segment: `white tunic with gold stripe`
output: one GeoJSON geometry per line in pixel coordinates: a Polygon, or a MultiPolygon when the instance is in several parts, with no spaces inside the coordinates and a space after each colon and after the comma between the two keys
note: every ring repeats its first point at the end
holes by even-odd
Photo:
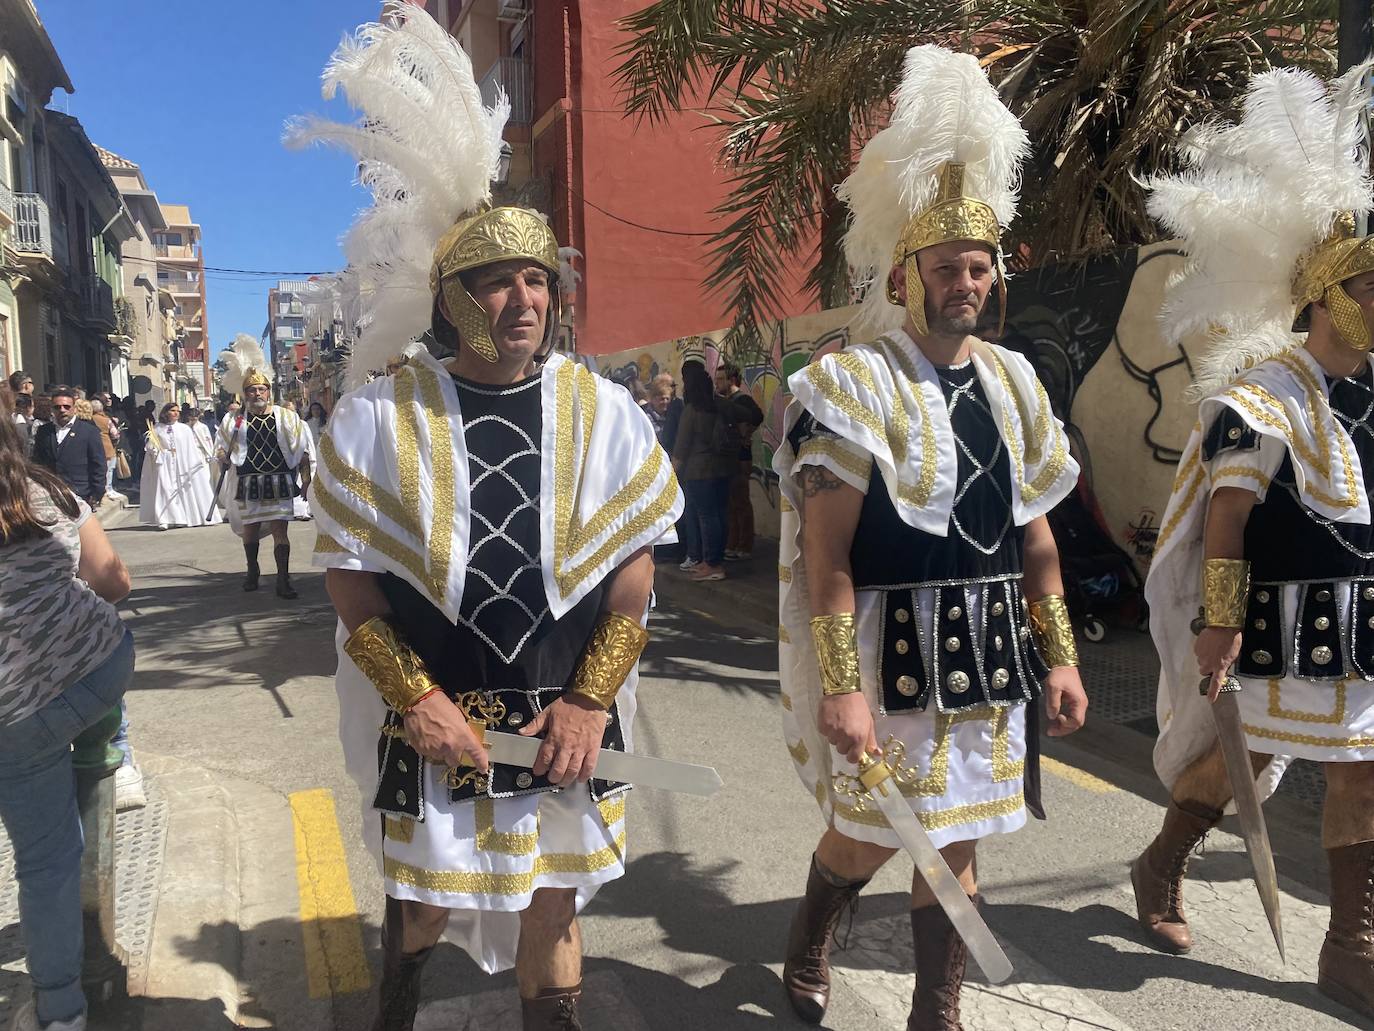
{"type": "MultiPolygon", "coordinates": [[[[1211,747],[1216,737],[1199,685],[1191,623],[1201,605],[1201,568],[1208,500],[1219,487],[1239,487],[1256,493],[1262,501],[1284,456],[1291,458],[1298,498],[1305,508],[1331,523],[1368,524],[1372,514],[1357,446],[1331,409],[1323,370],[1305,348],[1297,347],[1244,372],[1232,385],[1201,403],[1198,421],[1183,452],[1146,585],[1153,637],[1162,662],[1156,712],[1161,730],[1154,754],[1156,772],[1170,788],[1183,770],[1211,747]],[[1208,461],[1203,440],[1215,420],[1228,409],[1259,437],[1259,447],[1244,451],[1222,450],[1208,461]]],[[[1263,798],[1273,791],[1292,757],[1326,761],[1374,760],[1374,685],[1356,676],[1333,684],[1289,675],[1270,680],[1241,677],[1240,706],[1252,751],[1276,755],[1274,761],[1257,779],[1263,798]]],[[[1284,626],[1295,625],[1299,586],[1287,584],[1277,600],[1284,626]]],[[[1349,582],[1335,584],[1335,606],[1343,623],[1352,611],[1349,582]]]]}
{"type": "MultiPolygon", "coordinates": [[[[342,650],[345,634],[340,625],[336,685],[340,701],[340,731],[347,765],[364,798],[364,836],[384,875],[388,894],[452,909],[447,934],[489,972],[513,965],[521,911],[539,887],[576,888],[579,909],[604,882],[623,874],[625,858],[624,795],[593,803],[585,789],[452,803],[438,767],[427,764],[423,821],[381,820],[370,807],[378,780],[377,741],[386,706],[342,650]]],[[[453,623],[459,618],[471,532],[468,497],[469,464],[457,391],[446,368],[421,350],[394,376],[381,378],[341,399],[319,444],[320,465],[310,491],[319,532],[314,564],[330,568],[393,573],[419,591],[453,623]]],[[[649,423],[624,390],[556,354],[541,371],[542,428],[540,489],[541,565],[550,614],[559,619],[631,554],[668,534],[683,509],[680,488],[649,423]]],[[[627,750],[631,749],[637,670],[622,688],[617,703],[627,750]]]]}
{"type": "MultiPolygon", "coordinates": [[[[795,374],[788,383],[794,396],[784,423],[789,432],[805,410],[839,438],[831,442],[813,441],[797,456],[786,439],[773,460],[783,497],[780,549],[780,671],[786,743],[802,780],[830,824],[851,838],[893,847],[901,845],[880,813],[835,790],[835,775],[854,775],[856,769],[832,749],[816,728],[821,689],[810,629],[811,612],[801,540],[803,503],[796,473],[807,464],[822,465],[851,486],[866,492],[874,463],[882,478],[871,489],[885,489],[904,524],[938,537],[948,537],[958,484],[955,436],[936,369],[906,334],[895,330],[877,341],[828,355],[795,374]]],[[[903,744],[910,774],[901,790],[937,845],[1013,830],[1025,822],[1023,791],[1025,706],[985,705],[942,713],[933,699],[924,711],[884,712],[876,670],[882,624],[878,591],[857,591],[856,612],[862,690],[874,713],[879,744],[891,735],[903,744]]],[[[1011,458],[1011,516],[1020,527],[1046,513],[1072,489],[1079,471],[1044,390],[1028,362],[1015,352],[980,342],[971,358],[1011,458]]],[[[914,617],[929,642],[934,590],[918,590],[914,617]]],[[[971,587],[965,605],[974,626],[982,621],[980,591],[971,587]]]]}

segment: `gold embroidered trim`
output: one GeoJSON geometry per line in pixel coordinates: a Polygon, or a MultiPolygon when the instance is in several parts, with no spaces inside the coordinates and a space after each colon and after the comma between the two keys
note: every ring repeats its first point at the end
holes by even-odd
{"type": "Polygon", "coordinates": [[[1161,529],[1156,545],[1155,554],[1162,553],[1165,544],[1170,538],[1183,518],[1192,508],[1195,497],[1207,478],[1206,473],[1201,464],[1200,442],[1198,442],[1182,461],[1174,485],[1173,491],[1176,495],[1184,483],[1188,484],[1185,495],[1161,529]]]}
{"type": "Polygon", "coordinates": [[[388,839],[404,844],[409,844],[413,841],[415,822],[411,817],[398,817],[387,814],[384,825],[384,836],[388,839]]]}
{"type": "Polygon", "coordinates": [[[791,567],[779,564],[778,569],[778,580],[782,583],[792,583],[793,579],[792,571],[791,567]]]}
{"type": "Polygon", "coordinates": [[[812,438],[803,442],[797,457],[799,464],[808,458],[819,457],[829,458],[849,473],[865,483],[869,482],[872,463],[854,454],[838,440],[819,438],[812,438]]]}
{"type": "Polygon", "coordinates": [[[1023,778],[1025,769],[1025,759],[1009,761],[1010,739],[1009,726],[1011,706],[998,707],[994,727],[992,757],[993,781],[1000,783],[1023,778]]]}
{"type": "Polygon", "coordinates": [[[806,766],[809,762],[810,754],[804,741],[800,741],[794,746],[788,744],[787,748],[794,762],[801,766],[806,766]]]}
{"type": "Polygon", "coordinates": [[[778,633],[780,643],[790,644],[791,640],[790,635],[785,626],[779,624],[778,633]]]}
{"type": "Polygon", "coordinates": [[[1374,736],[1357,737],[1347,739],[1295,733],[1245,724],[1247,734],[1268,739],[1319,747],[1360,749],[1374,747],[1374,736]]]}
{"type": "Polygon", "coordinates": [[[515,832],[499,832],[495,829],[494,816],[494,801],[490,798],[477,798],[474,804],[474,816],[476,831],[476,849],[483,851],[512,856],[528,856],[535,852],[538,842],[538,818],[536,809],[536,831],[527,833],[515,832]]]}
{"type": "Polygon", "coordinates": [[[313,551],[314,554],[350,554],[350,552],[333,538],[322,532],[317,532],[317,537],[313,551]]]}
{"type": "Polygon", "coordinates": [[[607,829],[624,820],[626,811],[626,796],[623,794],[601,800],[597,804],[602,820],[607,829]]]}
{"type": "Polygon", "coordinates": [[[1268,715],[1273,718],[1301,722],[1324,724],[1343,724],[1346,717],[1347,681],[1343,680],[1337,682],[1335,690],[1335,707],[1333,712],[1329,715],[1284,709],[1281,705],[1281,681],[1271,678],[1268,682],[1268,715]]]}
{"type": "Polygon", "coordinates": [[[791,698],[786,692],[780,692],[780,700],[783,708],[787,711],[792,711],[793,705],[791,698]]]}
{"type": "Polygon", "coordinates": [[[377,551],[403,566],[422,584],[427,582],[427,574],[422,557],[415,551],[385,531],[374,525],[363,522],[354,511],[333,496],[321,480],[312,484],[311,503],[316,504],[348,534],[360,542],[363,546],[377,551]]]}
{"type": "MultiPolygon", "coordinates": [[[[456,489],[452,443],[447,416],[444,409],[442,390],[437,374],[425,367],[415,367],[430,445],[433,485],[433,518],[429,546],[431,575],[428,581],[433,599],[441,600],[446,596],[451,562],[453,524],[456,500],[456,489]]],[[[419,511],[417,494],[414,509],[419,511]]]]}
{"type": "Polygon", "coordinates": [[[1271,478],[1254,469],[1236,465],[1221,467],[1214,473],[1212,478],[1214,483],[1226,477],[1252,479],[1262,488],[1267,488],[1271,482],[1271,478]]]}
{"type": "MultiPolygon", "coordinates": [[[[904,465],[908,457],[910,437],[910,416],[903,398],[898,393],[892,400],[892,425],[885,428],[885,435],[895,466],[904,465]]],[[[850,374],[860,386],[868,390],[876,397],[880,396],[871,368],[858,354],[843,351],[832,355],[836,365],[850,374]]]]}
{"type": "Polygon", "coordinates": [[[1011,448],[1024,503],[1032,503],[1045,494],[1057,481],[1067,462],[1067,452],[1062,432],[1057,432],[1053,422],[1051,406],[1043,384],[1035,377],[1036,397],[1036,409],[1033,428],[1030,414],[1001,357],[990,348],[987,353],[991,356],[1004,391],[1012,400],[1017,410],[1025,439],[1021,440],[1017,438],[1009,411],[1004,411],[1004,425],[1008,435],[1019,446],[1011,448]],[[1040,462],[1046,446],[1053,440],[1049,460],[1031,482],[1026,482],[1026,471],[1040,462]],[[1021,453],[1024,448],[1024,461],[1021,453]]]}
{"type": "Polygon", "coordinates": [[[399,884],[443,894],[515,896],[529,894],[539,876],[554,873],[594,873],[623,861],[626,836],[623,830],[613,844],[588,855],[551,853],[538,855],[530,872],[500,873],[473,871],[433,871],[410,865],[389,856],[384,859],[385,877],[399,884]]]}
{"type": "Polygon", "coordinates": [[[402,506],[419,516],[420,480],[418,429],[418,419],[414,410],[420,401],[414,366],[406,365],[393,376],[394,409],[396,414],[396,447],[398,470],[398,483],[402,506]]]}
{"type": "MultiPolygon", "coordinates": [[[[886,353],[894,360],[907,380],[911,392],[917,404],[920,423],[922,452],[921,467],[917,483],[913,488],[899,486],[899,499],[918,508],[927,505],[933,492],[938,466],[938,449],[926,399],[917,369],[903,349],[889,338],[882,338],[886,353]]],[[[898,406],[904,409],[905,403],[903,396],[898,392],[898,406]]]]}
{"type": "Polygon", "coordinates": [[[419,541],[423,537],[415,510],[406,508],[399,497],[391,493],[375,481],[344,461],[337,451],[330,436],[326,434],[322,437],[319,448],[325,469],[329,472],[331,479],[368,506],[386,516],[392,523],[411,534],[419,541]]]}
{"type": "MultiPolygon", "coordinates": [[[[915,813],[926,831],[933,831],[1005,817],[1024,809],[1024,795],[1021,790],[1005,798],[970,804],[937,811],[915,813]]],[[[890,827],[881,810],[861,811],[837,801],[834,808],[835,815],[855,824],[877,827],[890,827]]]]}
{"type": "Polygon", "coordinates": [[[854,421],[866,427],[879,439],[886,439],[887,434],[879,416],[842,389],[838,383],[823,366],[822,362],[818,361],[807,366],[805,373],[808,379],[821,395],[823,399],[854,421]]]}
{"type": "Polygon", "coordinates": [[[796,511],[792,504],[784,497],[780,499],[780,512],[784,514],[788,513],[792,513],[796,511]]]}

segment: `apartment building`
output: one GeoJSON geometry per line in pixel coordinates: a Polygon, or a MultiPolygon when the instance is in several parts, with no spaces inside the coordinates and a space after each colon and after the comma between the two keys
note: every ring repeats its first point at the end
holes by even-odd
{"type": "Polygon", "coordinates": [[[307,280],[280,280],[269,292],[265,350],[273,364],[276,376],[274,387],[279,400],[294,400],[300,405],[304,400],[304,377],[308,352],[307,323],[311,314],[309,307],[314,300],[310,295],[310,286],[307,280]]]}
{"type": "Polygon", "coordinates": [[[157,264],[157,281],[159,289],[166,290],[172,298],[177,331],[171,346],[180,399],[185,400],[192,394],[202,397],[212,397],[211,375],[206,356],[207,327],[204,261],[201,240],[201,227],[193,220],[188,205],[161,204],[165,228],[153,233],[153,248],[157,264]]]}

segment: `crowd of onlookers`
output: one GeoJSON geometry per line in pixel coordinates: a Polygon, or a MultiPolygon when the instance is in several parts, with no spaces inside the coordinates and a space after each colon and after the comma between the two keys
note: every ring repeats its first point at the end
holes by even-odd
{"type": "Polygon", "coordinates": [[[700,582],[725,580],[724,562],[750,558],[754,543],[754,516],[751,498],[753,436],[764,421],[763,411],[743,384],[740,369],[731,363],[720,363],[712,377],[699,360],[688,360],[682,367],[683,392],[679,398],[674,377],[667,372],[655,376],[646,391],[634,380],[628,386],[652,422],[661,445],[671,457],[687,503],[677,529],[683,557],[680,567],[700,582]]]}

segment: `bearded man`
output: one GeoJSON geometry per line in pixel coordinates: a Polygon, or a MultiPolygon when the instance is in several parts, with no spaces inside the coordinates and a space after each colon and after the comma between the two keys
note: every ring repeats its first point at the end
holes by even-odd
{"type": "MultiPolygon", "coordinates": [[[[627,392],[552,351],[558,330],[558,245],[552,230],[535,211],[488,205],[504,114],[484,110],[464,51],[420,7],[399,4],[391,24],[369,26],[332,63],[369,128],[349,130],[348,147],[376,174],[375,204],[344,244],[352,265],[369,278],[365,331],[353,357],[355,371],[388,367],[399,346],[424,333],[452,357],[442,361],[417,344],[405,348],[393,371],[343,397],[319,442],[320,470],[310,497],[319,532],[315,558],[340,618],[338,688],[345,759],[364,796],[364,836],[380,867],[386,892],[383,971],[375,1031],[409,1031],[418,1012],[421,970],[442,933],[461,944],[488,973],[515,967],[524,1029],[580,1029],[581,941],[576,915],[601,885],[625,873],[627,788],[595,777],[599,749],[631,750],[638,666],[653,579],[652,549],[682,511],[681,492],[649,421],[627,392]],[[472,725],[543,738],[532,768],[490,763],[472,725]],[[384,131],[367,98],[403,91],[437,123],[384,131]],[[391,164],[404,151],[407,167],[453,172],[416,179],[391,164]],[[423,227],[449,226],[437,240],[423,227]]],[[[336,139],[334,127],[314,123],[305,138],[336,139]]]]}
{"type": "MultiPolygon", "coordinates": [[[[1011,222],[1025,134],[971,57],[924,45],[909,51],[890,126],[873,137],[841,191],[854,216],[844,245],[857,282],[869,284],[862,321],[886,332],[875,341],[825,356],[791,377],[785,442],[774,459],[782,491],[780,666],[785,737],[800,775],[829,824],[811,858],[809,879],[787,943],[784,982],[790,1003],[802,1019],[819,1024],[830,994],[829,947],[840,915],[901,842],[860,781],[861,761],[881,753],[901,793],[976,906],[975,849],[980,838],[1017,829],[1038,805],[1036,701],[1044,694],[1050,735],[1066,735],[1081,726],[1087,710],[1047,511],[1073,488],[1078,470],[1044,391],[1027,359],[973,336],[991,290],[1002,281],[999,225],[1011,222]]],[[[921,874],[913,877],[911,912],[917,980],[908,1027],[914,1031],[958,1031],[965,945],[921,874]]]]}
{"type": "Polygon", "coordinates": [[[289,578],[290,555],[289,526],[294,516],[294,500],[310,483],[311,469],[307,451],[308,430],[297,414],[272,402],[271,368],[255,339],[240,333],[231,349],[221,356],[229,369],[224,379],[225,389],[243,396],[244,408],[226,415],[219,428],[216,443],[216,459],[222,471],[221,499],[232,531],[242,539],[247,569],[242,589],[256,592],[260,582],[259,547],[262,537],[271,534],[276,570],[276,595],[287,600],[298,597],[289,578]]]}

